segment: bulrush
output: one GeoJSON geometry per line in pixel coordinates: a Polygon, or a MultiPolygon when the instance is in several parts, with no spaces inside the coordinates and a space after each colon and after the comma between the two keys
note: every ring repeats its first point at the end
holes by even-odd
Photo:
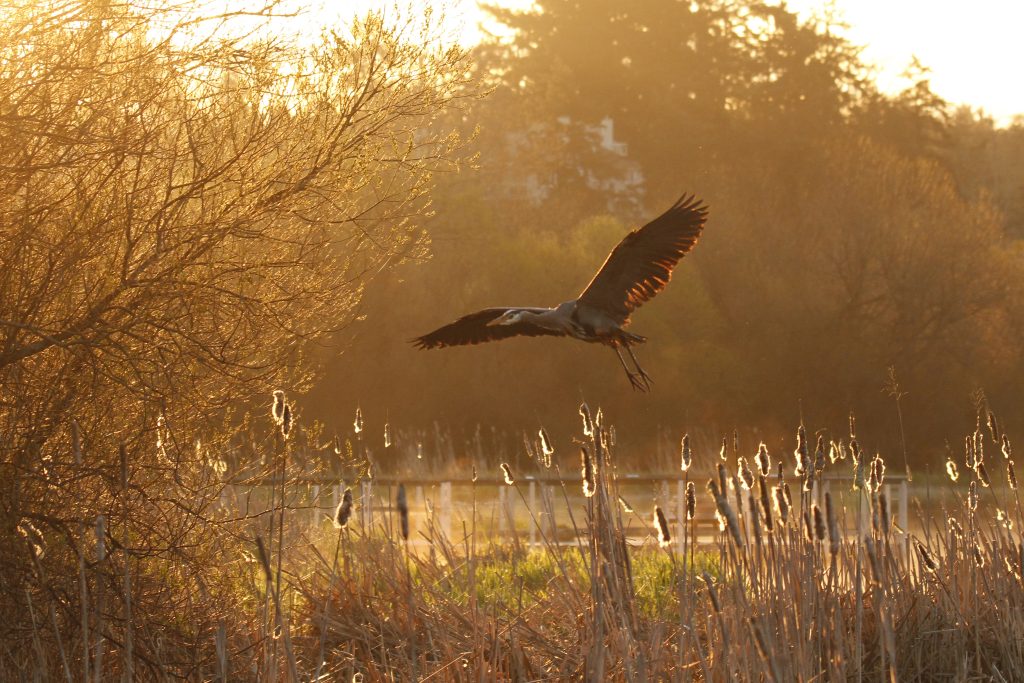
{"type": "Polygon", "coordinates": [[[708,488],[714,498],[719,515],[725,520],[728,529],[737,547],[742,548],[745,544],[741,533],[736,515],[729,503],[727,497],[713,480],[709,480],[708,484],[708,488]]]}
{"type": "Polygon", "coordinates": [[[880,492],[878,496],[879,508],[879,519],[881,527],[881,532],[883,535],[887,535],[891,528],[891,520],[890,507],[888,498],[884,492],[880,492]]]}
{"type": "Polygon", "coordinates": [[[824,470],[827,457],[824,445],[824,436],[819,434],[817,440],[815,451],[814,466],[815,472],[819,474],[824,470]]]}
{"type": "Polygon", "coordinates": [[[363,418],[361,411],[361,408],[357,406],[353,423],[354,432],[357,434],[362,433],[364,425],[363,418]]]}
{"type": "Polygon", "coordinates": [[[344,528],[347,524],[351,516],[353,505],[353,496],[350,488],[346,488],[343,495],[342,500],[337,507],[332,518],[332,522],[335,528],[340,529],[344,528]]]}
{"type": "Polygon", "coordinates": [[[748,466],[744,457],[741,456],[738,460],[738,472],[739,478],[745,490],[751,490],[754,484],[754,477],[752,472],[748,466]]]}
{"type": "Polygon", "coordinates": [[[975,443],[972,435],[967,435],[965,438],[965,463],[968,469],[974,469],[976,465],[975,448],[975,443]]]}
{"type": "Polygon", "coordinates": [[[806,430],[802,423],[798,428],[797,439],[797,445],[794,451],[795,465],[794,473],[798,477],[806,477],[810,468],[810,461],[806,439],[806,430]]]}
{"type": "Polygon", "coordinates": [[[761,475],[758,480],[761,507],[764,520],[768,532],[773,532],[773,517],[771,511],[771,495],[769,491],[769,486],[766,477],[761,475]]]}
{"type": "Polygon", "coordinates": [[[293,419],[292,411],[290,405],[286,402],[284,406],[282,418],[280,425],[281,433],[284,438],[288,439],[290,435],[293,419]]]}
{"type": "Polygon", "coordinates": [[[758,504],[753,491],[748,496],[748,505],[751,512],[750,517],[752,524],[752,530],[756,545],[761,547],[762,543],[762,535],[761,516],[758,512],[758,504]]]}
{"type": "Polygon", "coordinates": [[[659,545],[663,548],[668,548],[671,542],[671,537],[667,520],[663,512],[660,507],[656,505],[654,509],[654,525],[657,533],[659,545]]]}
{"type": "Polygon", "coordinates": [[[385,448],[390,448],[392,444],[392,440],[391,431],[389,423],[385,422],[384,429],[384,442],[385,448]]]}
{"type": "Polygon", "coordinates": [[[511,470],[508,464],[504,462],[500,464],[500,468],[503,474],[504,480],[506,484],[510,486],[514,484],[514,479],[512,475],[511,470]]]}
{"type": "Polygon", "coordinates": [[[875,457],[872,461],[869,482],[870,489],[873,493],[879,491],[884,481],[885,467],[884,460],[877,453],[875,457]]]}
{"type": "Polygon", "coordinates": [[[396,499],[396,507],[399,513],[400,527],[403,540],[408,540],[409,534],[409,512],[404,484],[399,483],[396,499]]]}
{"type": "Polygon", "coordinates": [[[826,537],[826,529],[824,517],[819,506],[816,503],[812,505],[812,513],[816,540],[820,542],[824,541],[826,537]]]}
{"type": "Polygon", "coordinates": [[[975,542],[972,548],[972,554],[975,565],[979,568],[983,568],[985,565],[985,560],[979,544],[975,542]]]}
{"type": "Polygon", "coordinates": [[[929,572],[934,574],[937,568],[937,564],[929,549],[918,540],[916,543],[916,548],[920,558],[922,566],[926,568],[929,572]]]}
{"type": "Polygon", "coordinates": [[[1012,459],[1012,449],[1010,441],[1007,435],[1003,433],[1001,443],[1001,452],[1005,460],[1006,459],[1012,459]]]}
{"type": "Polygon", "coordinates": [[[719,456],[720,454],[720,460],[724,462],[727,460],[727,449],[728,451],[727,442],[727,437],[723,437],[721,443],[720,451],[719,456]]]}
{"type": "Polygon", "coordinates": [[[688,433],[682,437],[681,444],[681,471],[687,472],[692,463],[692,452],[690,444],[690,439],[688,433]]]}
{"type": "Polygon", "coordinates": [[[826,513],[829,538],[829,551],[834,559],[837,554],[841,545],[841,539],[837,520],[830,492],[825,491],[825,495],[826,513]]]}
{"type": "Polygon", "coordinates": [[[987,416],[987,424],[993,443],[1000,444],[1001,439],[1000,438],[1001,435],[997,419],[994,413],[989,409],[987,416]]]}
{"type": "Polygon", "coordinates": [[[755,463],[759,471],[762,476],[768,476],[771,470],[771,466],[770,457],[765,443],[761,442],[759,445],[758,451],[755,457],[755,463]]]}
{"type": "Polygon", "coordinates": [[[545,457],[552,455],[554,450],[548,435],[545,429],[541,428],[538,433],[542,452],[545,457]]]}
{"type": "Polygon", "coordinates": [[[978,503],[977,482],[973,480],[969,483],[968,496],[968,507],[972,512],[976,510],[978,503]]]}
{"type": "Polygon", "coordinates": [[[948,458],[946,464],[946,470],[949,477],[954,483],[958,480],[959,476],[958,468],[955,462],[952,458],[948,458]]]}
{"type": "Polygon", "coordinates": [[[583,432],[585,436],[590,437],[594,436],[594,424],[588,404],[584,402],[580,406],[579,411],[583,424],[583,432]]]}
{"type": "Polygon", "coordinates": [[[596,491],[596,479],[593,461],[587,448],[584,445],[581,449],[582,485],[583,493],[585,497],[592,497],[596,491]]]}
{"type": "Polygon", "coordinates": [[[1007,478],[1008,484],[1011,490],[1017,490],[1017,481],[1015,473],[1015,469],[1013,460],[1007,460],[1006,468],[1007,470],[1007,478]]]}
{"type": "Polygon", "coordinates": [[[704,571],[702,574],[702,579],[706,585],[708,590],[709,598],[712,604],[713,609],[716,614],[720,614],[722,610],[720,601],[712,579],[708,572],[704,571]]]}
{"type": "Polygon", "coordinates": [[[693,482],[688,482],[686,488],[685,496],[686,518],[688,520],[693,520],[695,515],[696,501],[695,490],[695,486],[693,482]]]}
{"type": "Polygon", "coordinates": [[[272,413],[272,417],[276,425],[280,426],[284,416],[285,402],[285,393],[281,390],[276,390],[273,392],[272,413]]]}
{"type": "Polygon", "coordinates": [[[991,486],[991,482],[989,476],[985,467],[984,462],[979,461],[976,468],[976,472],[978,479],[981,483],[983,487],[988,488],[991,486]]]}
{"type": "Polygon", "coordinates": [[[783,526],[788,523],[789,503],[781,485],[774,487],[775,507],[780,520],[783,526]]]}
{"type": "Polygon", "coordinates": [[[807,542],[813,543],[815,539],[814,530],[809,511],[805,509],[802,515],[804,535],[807,542]]]}

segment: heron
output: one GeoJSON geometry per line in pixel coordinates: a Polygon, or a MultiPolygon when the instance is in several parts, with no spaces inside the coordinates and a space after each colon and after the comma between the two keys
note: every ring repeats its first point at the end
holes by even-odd
{"type": "Polygon", "coordinates": [[[693,248],[701,235],[708,213],[707,207],[693,195],[683,195],[665,212],[642,227],[632,230],[609,254],[600,269],[578,297],[552,308],[532,307],[491,307],[469,314],[411,341],[418,349],[430,349],[495,341],[517,336],[564,336],[587,342],[604,344],[614,349],[633,390],[650,391],[653,381],[637,360],[631,346],[646,342],[646,337],[626,331],[631,313],[666,287],[679,260],[693,248]],[[632,361],[632,370],[623,355],[623,349],[632,361]]]}

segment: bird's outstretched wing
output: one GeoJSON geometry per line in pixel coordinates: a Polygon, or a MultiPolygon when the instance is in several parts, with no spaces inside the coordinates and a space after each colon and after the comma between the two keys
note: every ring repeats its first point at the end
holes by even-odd
{"type": "Polygon", "coordinates": [[[548,309],[539,308],[498,308],[485,309],[466,315],[451,323],[411,341],[419,349],[441,348],[451,346],[476,344],[518,336],[539,336],[543,335],[564,336],[561,332],[537,326],[525,321],[507,325],[487,325],[510,310],[526,310],[538,313],[548,309]]]}
{"type": "Polygon", "coordinates": [[[667,211],[641,228],[632,231],[615,247],[593,279],[579,297],[578,304],[605,312],[621,325],[626,323],[631,312],[665,288],[677,263],[696,243],[702,232],[707,215],[707,207],[693,196],[684,195],[667,211]]]}

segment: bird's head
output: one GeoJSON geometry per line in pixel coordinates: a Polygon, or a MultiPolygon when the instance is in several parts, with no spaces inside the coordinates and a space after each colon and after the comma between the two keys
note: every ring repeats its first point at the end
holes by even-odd
{"type": "Polygon", "coordinates": [[[508,310],[500,316],[489,323],[488,326],[507,325],[511,325],[520,322],[524,316],[524,311],[516,310],[508,310]]]}

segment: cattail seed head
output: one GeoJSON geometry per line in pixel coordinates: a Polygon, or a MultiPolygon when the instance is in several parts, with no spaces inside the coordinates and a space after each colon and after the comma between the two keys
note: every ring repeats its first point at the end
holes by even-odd
{"type": "Polygon", "coordinates": [[[788,521],[789,507],[789,503],[784,493],[782,485],[774,487],[775,508],[782,525],[786,525],[788,521]]]}
{"type": "Polygon", "coordinates": [[[514,479],[512,475],[511,470],[508,464],[504,462],[500,464],[500,468],[503,474],[504,480],[506,484],[510,486],[514,484],[514,479]]]}
{"type": "Polygon", "coordinates": [[[826,537],[826,529],[824,516],[819,506],[816,503],[812,505],[812,513],[816,540],[820,542],[824,541],[826,537]]]}
{"type": "Polygon", "coordinates": [[[354,432],[357,434],[362,433],[364,425],[361,408],[357,406],[353,423],[354,432]]]}
{"type": "Polygon", "coordinates": [[[284,438],[288,439],[291,431],[293,420],[292,411],[290,405],[286,402],[283,409],[282,419],[280,425],[281,433],[284,438]]]}
{"type": "Polygon", "coordinates": [[[400,483],[396,495],[396,507],[399,514],[400,529],[403,540],[408,540],[409,536],[409,510],[407,501],[406,492],[404,485],[400,483]]]}
{"type": "Polygon", "coordinates": [[[342,500],[337,507],[332,518],[332,523],[336,529],[341,529],[346,526],[351,516],[353,505],[353,496],[350,488],[346,488],[343,495],[342,500]]]}
{"type": "Polygon", "coordinates": [[[1007,479],[1010,490],[1017,490],[1017,482],[1015,474],[1015,469],[1013,460],[1007,460],[1007,479]]]}
{"type": "Polygon", "coordinates": [[[883,460],[880,455],[876,454],[875,458],[872,460],[869,484],[872,492],[877,492],[881,487],[884,481],[885,465],[883,460]]]}
{"type": "Polygon", "coordinates": [[[815,535],[813,525],[809,511],[805,509],[802,514],[803,528],[805,539],[808,543],[813,543],[815,539],[815,535]]]}
{"type": "Polygon", "coordinates": [[[593,462],[588,450],[585,446],[581,448],[582,484],[584,497],[592,497],[596,492],[596,477],[593,462]]]}
{"type": "Polygon", "coordinates": [[[706,585],[708,590],[709,598],[712,604],[713,609],[716,614],[720,614],[722,610],[720,601],[712,579],[708,573],[705,570],[702,574],[702,579],[706,585]]]}
{"type": "Polygon", "coordinates": [[[671,540],[671,536],[667,519],[660,507],[656,505],[654,509],[654,525],[657,533],[659,545],[663,548],[669,547],[671,540]]]}
{"type": "Polygon", "coordinates": [[[617,498],[624,512],[628,514],[633,514],[634,510],[626,500],[620,495],[617,498]]]}
{"type": "Polygon", "coordinates": [[[840,459],[840,449],[836,442],[832,441],[830,443],[828,456],[831,464],[835,464],[838,459],[840,459]]]}
{"type": "Polygon", "coordinates": [[[738,520],[735,513],[730,505],[726,496],[713,480],[709,480],[708,485],[708,489],[711,493],[715,501],[718,513],[728,529],[733,540],[738,548],[744,547],[745,543],[739,528],[738,520]]]}
{"type": "Polygon", "coordinates": [[[840,549],[841,541],[838,524],[830,492],[825,491],[826,514],[829,538],[829,547],[830,553],[834,558],[840,549]]]}
{"type": "Polygon", "coordinates": [[[554,450],[547,433],[545,429],[541,428],[538,432],[541,446],[541,450],[544,456],[549,456],[553,454],[554,450]]]}
{"type": "Polygon", "coordinates": [[[579,408],[579,413],[582,419],[583,425],[583,432],[585,436],[590,437],[594,436],[594,425],[591,413],[588,405],[584,401],[579,408]]]}
{"type": "Polygon", "coordinates": [[[977,482],[973,480],[969,483],[968,496],[968,507],[972,512],[976,510],[978,503],[977,482]]]}
{"type": "Polygon", "coordinates": [[[770,457],[765,443],[761,442],[759,445],[758,451],[755,457],[755,463],[759,471],[762,476],[768,476],[771,470],[771,466],[770,457]]]}
{"type": "Polygon", "coordinates": [[[390,448],[392,444],[392,438],[391,429],[389,423],[385,422],[384,429],[384,444],[385,448],[390,448]]]}
{"type": "Polygon", "coordinates": [[[727,486],[728,474],[725,466],[722,462],[717,464],[718,479],[718,483],[720,491],[724,492],[727,490],[727,486]]]}
{"type": "Polygon", "coordinates": [[[825,452],[823,435],[818,434],[817,441],[815,450],[814,467],[815,472],[819,473],[823,471],[825,466],[827,457],[825,452]]]}
{"type": "Polygon", "coordinates": [[[947,459],[946,466],[946,470],[949,477],[951,481],[955,482],[959,479],[959,474],[957,466],[954,460],[950,459],[947,459]]]}
{"type": "Polygon", "coordinates": [[[976,466],[975,447],[974,439],[972,435],[965,436],[965,463],[968,469],[972,469],[976,466]]]}
{"type": "Polygon", "coordinates": [[[764,522],[768,532],[773,532],[773,517],[771,513],[771,498],[766,477],[760,474],[758,480],[761,508],[764,522]]]}
{"type": "Polygon", "coordinates": [[[985,565],[985,561],[984,556],[978,543],[976,541],[972,547],[972,552],[973,558],[975,565],[979,568],[983,568],[985,565]]]}
{"type": "Polygon", "coordinates": [[[686,518],[688,520],[693,520],[695,515],[696,501],[695,490],[695,486],[693,482],[687,482],[685,496],[686,518]]]}
{"type": "Polygon", "coordinates": [[[879,505],[879,512],[881,528],[881,533],[884,535],[888,534],[891,528],[891,518],[890,507],[888,499],[884,492],[880,492],[878,497],[879,505]]]}
{"type": "Polygon", "coordinates": [[[919,541],[916,541],[916,546],[921,562],[922,566],[931,573],[934,574],[937,568],[937,564],[929,549],[919,541]]]}
{"type": "Polygon", "coordinates": [[[947,521],[947,525],[950,532],[955,538],[960,539],[963,537],[963,529],[960,523],[953,517],[949,517],[947,521]]]}
{"type": "Polygon", "coordinates": [[[998,422],[994,413],[989,409],[987,416],[987,424],[993,443],[1000,444],[1000,436],[1001,436],[998,422]]]}
{"type": "Polygon", "coordinates": [[[988,488],[991,486],[991,482],[989,476],[985,467],[984,462],[979,461],[975,470],[979,481],[980,481],[983,487],[988,488]]]}
{"type": "Polygon", "coordinates": [[[757,546],[762,546],[762,535],[761,516],[758,511],[758,503],[753,492],[748,494],[748,507],[751,512],[750,517],[752,524],[753,535],[757,546]]]}
{"type": "Polygon", "coordinates": [[[1005,460],[1012,458],[1012,450],[1010,441],[1007,435],[1003,433],[1001,441],[1001,452],[1005,460]]]}
{"type": "Polygon", "coordinates": [[[285,402],[285,393],[281,390],[276,390],[273,392],[272,413],[272,418],[276,425],[280,426],[284,416],[285,402]]]}
{"type": "Polygon", "coordinates": [[[754,481],[753,473],[747,465],[745,458],[741,456],[738,460],[738,470],[739,478],[744,489],[749,491],[753,487],[754,481]]]}
{"type": "Polygon", "coordinates": [[[723,437],[721,442],[720,453],[719,451],[720,458],[723,462],[727,460],[727,437],[723,437]]]}
{"type": "Polygon", "coordinates": [[[690,443],[690,439],[688,434],[684,434],[681,441],[681,471],[686,472],[690,467],[692,463],[692,453],[690,443]]]}
{"type": "Polygon", "coordinates": [[[810,468],[810,463],[806,438],[806,430],[802,423],[798,428],[797,437],[797,445],[794,451],[795,465],[794,473],[798,477],[804,477],[810,468]]]}
{"type": "Polygon", "coordinates": [[[854,440],[856,437],[856,425],[855,416],[852,411],[849,415],[849,431],[851,440],[854,440]]]}

